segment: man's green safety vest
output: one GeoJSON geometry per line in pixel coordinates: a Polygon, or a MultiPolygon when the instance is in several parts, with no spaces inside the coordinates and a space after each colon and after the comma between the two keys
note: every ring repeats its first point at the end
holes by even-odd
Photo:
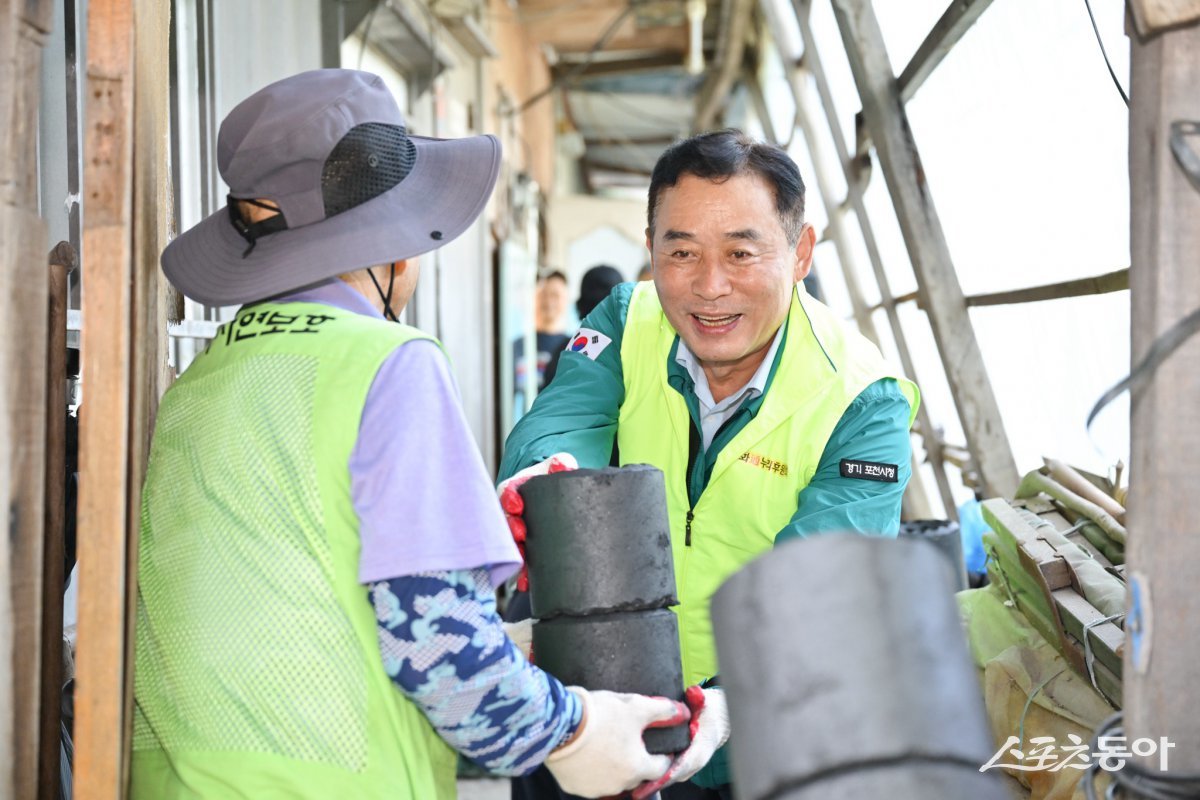
{"type": "Polygon", "coordinates": [[[676,336],[662,309],[652,283],[639,283],[631,298],[621,348],[625,393],[618,420],[618,447],[622,464],[649,463],[665,472],[677,593],[682,659],[686,686],[718,674],[709,610],[710,595],[737,569],[772,546],[776,535],[796,512],[799,493],[813,479],[828,439],[848,407],[863,389],[879,379],[894,377],[910,405],[910,426],[920,398],[915,385],[895,374],[871,342],[846,328],[825,306],[809,297],[799,283],[792,300],[781,360],[758,413],[719,453],[708,484],[692,508],[687,487],[691,419],[684,397],[668,384],[666,365],[676,336]]]}
{"type": "Polygon", "coordinates": [[[348,467],[367,393],[381,363],[402,343],[427,336],[413,329],[319,304],[269,303],[242,309],[165,395],[158,416],[143,496],[136,631],[135,708],[131,793],[134,800],[174,800],[184,798],[335,798],[419,800],[455,797],[455,756],[418,709],[391,682],[382,664],[374,612],[358,576],[360,542],[348,467]]]}

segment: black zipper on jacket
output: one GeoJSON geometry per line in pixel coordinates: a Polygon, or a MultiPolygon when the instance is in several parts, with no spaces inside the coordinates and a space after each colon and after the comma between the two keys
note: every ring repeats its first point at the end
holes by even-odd
{"type": "Polygon", "coordinates": [[[700,434],[696,428],[695,423],[691,423],[690,428],[688,468],[684,486],[689,499],[689,507],[686,513],[685,522],[685,546],[689,548],[692,544],[692,524],[694,517],[694,505],[691,500],[691,483],[696,462],[700,451],[701,441],[700,434]]]}

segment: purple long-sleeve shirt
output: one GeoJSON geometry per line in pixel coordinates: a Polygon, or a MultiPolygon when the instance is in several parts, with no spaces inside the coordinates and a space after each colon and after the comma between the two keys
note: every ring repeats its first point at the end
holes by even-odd
{"type": "MultiPolygon", "coordinates": [[[[398,347],[381,366],[367,394],[357,440],[348,463],[354,508],[360,521],[361,552],[358,579],[365,584],[423,572],[488,568],[494,587],[515,573],[521,562],[498,503],[492,480],[470,432],[444,352],[430,340],[413,340],[398,347]]],[[[273,301],[323,303],[349,312],[383,318],[367,299],[341,280],[333,279],[316,286],[277,298],[273,301]]]]}
{"type": "MultiPolygon", "coordinates": [[[[440,736],[458,751],[497,774],[516,775],[529,772],[579,727],[583,702],[552,677],[531,665],[502,631],[492,589],[514,573],[521,563],[484,463],[470,432],[442,349],[428,340],[413,340],[396,348],[380,366],[366,397],[355,445],[348,462],[353,506],[359,519],[361,544],[359,580],[366,585],[375,608],[383,666],[400,691],[421,709],[440,736]]],[[[311,302],[375,317],[382,317],[362,295],[337,279],[278,298],[276,302],[311,302]]]]}

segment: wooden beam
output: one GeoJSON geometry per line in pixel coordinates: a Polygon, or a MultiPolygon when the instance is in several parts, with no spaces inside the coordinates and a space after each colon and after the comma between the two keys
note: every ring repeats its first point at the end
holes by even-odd
{"type": "Polygon", "coordinates": [[[80,487],[78,517],[79,536],[79,592],[75,740],[75,797],[79,800],[119,800],[126,786],[124,759],[127,650],[128,542],[130,341],[133,226],[132,209],[134,79],[134,0],[91,0],[88,13],[84,190],[85,220],[83,242],[84,326],[82,333],[83,378],[88,394],[80,418],[80,487]]]}
{"type": "Polygon", "coordinates": [[[584,138],[584,144],[588,146],[656,146],[664,148],[680,139],[676,136],[651,136],[639,137],[635,136],[618,138],[604,137],[588,137],[584,138]]]}
{"type": "MultiPolygon", "coordinates": [[[[892,304],[897,305],[915,301],[919,301],[919,291],[912,291],[896,297],[892,298],[892,304]]],[[[872,312],[886,307],[885,303],[882,301],[870,307],[872,312]]],[[[917,307],[920,307],[919,302],[917,307]]]]}
{"type": "MultiPolygon", "coordinates": [[[[564,11],[561,15],[540,18],[524,23],[524,28],[535,41],[550,44],[560,53],[585,52],[591,49],[600,34],[625,7],[622,3],[605,10],[582,13],[564,11]]],[[[684,25],[638,28],[635,15],[631,14],[620,26],[606,46],[605,50],[672,50],[683,53],[687,45],[687,29],[684,25]]]]}
{"type": "Polygon", "coordinates": [[[1200,0],[1130,0],[1129,4],[1138,33],[1143,36],[1150,36],[1167,29],[1186,25],[1200,20],[1200,0]]]}
{"type": "MultiPolygon", "coordinates": [[[[907,104],[923,84],[975,22],[990,5],[993,0],[951,0],[950,5],[927,35],[897,80],[902,102],[907,104]]],[[[862,113],[856,114],[856,154],[869,170],[870,164],[870,134],[862,128],[862,113]]]]}
{"type": "Polygon", "coordinates": [[[66,422],[68,273],[76,267],[77,257],[70,243],[63,241],[50,252],[48,282],[48,340],[46,374],[46,396],[44,550],[42,616],[42,686],[38,797],[42,800],[55,800],[59,797],[63,672],[63,607],[65,558],[64,531],[66,504],[66,422]]]}
{"type": "Polygon", "coordinates": [[[971,307],[1016,304],[1101,294],[1129,289],[1129,269],[1125,268],[1103,275],[1014,290],[974,295],[966,297],[966,304],[971,307]]]}
{"type": "Polygon", "coordinates": [[[833,0],[834,12],[863,106],[864,112],[918,282],[918,286],[971,451],[979,467],[985,493],[991,496],[1011,496],[1017,487],[1018,474],[1002,420],[968,313],[966,303],[933,202],[882,37],[870,0],[833,0]]]}
{"type": "Polygon", "coordinates": [[[838,256],[855,320],[861,332],[878,347],[881,341],[866,303],[863,291],[857,277],[856,259],[850,246],[844,216],[834,204],[833,177],[828,165],[834,160],[827,151],[813,121],[814,117],[807,85],[807,71],[792,69],[788,76],[796,109],[796,122],[804,138],[814,170],[814,178],[828,218],[828,234],[838,256]]]}
{"type": "MultiPolygon", "coordinates": [[[[1133,599],[1125,630],[1136,632],[1127,644],[1125,666],[1125,732],[1130,738],[1167,736],[1177,744],[1170,761],[1171,773],[1200,773],[1200,715],[1195,714],[1195,673],[1200,654],[1200,559],[1196,557],[1195,521],[1200,517],[1200,498],[1194,477],[1200,468],[1200,337],[1194,337],[1178,348],[1131,398],[1130,502],[1127,512],[1127,573],[1133,599]]],[[[1195,25],[1146,40],[1131,35],[1131,69],[1129,153],[1131,240],[1132,364],[1138,364],[1161,335],[1200,305],[1200,278],[1195,254],[1200,251],[1200,196],[1172,155],[1169,140],[1173,121],[1200,119],[1200,96],[1195,89],[1200,66],[1200,26],[1195,25]]],[[[1157,770],[1157,758],[1141,764],[1157,770]]]]}
{"type": "MultiPolygon", "coordinates": [[[[930,31],[897,80],[901,99],[906,104],[970,28],[990,5],[993,0],[951,0],[950,5],[930,31]]],[[[861,128],[862,116],[860,111],[855,118],[859,126],[856,131],[856,153],[861,162],[870,167],[870,134],[861,128]]]]}
{"type": "Polygon", "coordinates": [[[1087,645],[1091,646],[1094,656],[1117,676],[1122,674],[1122,656],[1126,633],[1114,621],[1102,622],[1106,616],[1099,611],[1076,590],[1064,588],[1052,591],[1052,595],[1066,630],[1084,645],[1085,628],[1087,628],[1087,645]]]}
{"type": "MultiPolygon", "coordinates": [[[[1129,289],[1128,267],[1098,276],[1072,280],[1032,287],[966,296],[965,301],[969,307],[1017,304],[1109,293],[1129,289]]],[[[894,304],[918,301],[918,307],[923,309],[918,290],[894,298],[894,304]]],[[[882,302],[869,308],[873,311],[883,307],[882,302]]]]}
{"type": "Polygon", "coordinates": [[[43,48],[54,17],[51,0],[0,0],[0,167],[0,341],[0,368],[4,377],[0,400],[0,502],[7,519],[0,541],[0,578],[5,583],[0,595],[0,708],[5,709],[0,728],[0,797],[33,798],[38,795],[42,628],[47,326],[46,227],[38,212],[38,116],[43,48]]]}
{"type": "MultiPolygon", "coordinates": [[[[683,67],[683,52],[671,50],[647,55],[645,51],[637,51],[628,57],[616,58],[610,57],[607,51],[603,52],[604,57],[598,57],[591,60],[584,74],[574,81],[575,90],[586,91],[588,80],[594,78],[620,76],[651,72],[656,72],[683,67]]],[[[583,62],[583,54],[560,54],[560,60],[550,68],[555,77],[566,74],[583,62]]]]}
{"type": "Polygon", "coordinates": [[[589,170],[596,170],[614,173],[644,176],[649,179],[652,170],[645,168],[627,165],[608,163],[598,161],[585,155],[584,160],[589,170]]]}
{"type": "MultiPolygon", "coordinates": [[[[796,111],[794,124],[801,128],[814,170],[814,177],[829,220],[828,234],[835,248],[855,320],[860,332],[879,348],[881,341],[858,278],[859,269],[854,251],[851,247],[844,215],[833,204],[831,158],[813,123],[806,77],[793,68],[788,76],[796,111]]],[[[931,519],[933,515],[920,471],[916,451],[911,455],[911,478],[903,496],[902,513],[905,519],[931,519]]],[[[779,145],[770,117],[763,89],[756,76],[751,75],[746,79],[764,130],[768,130],[773,143],[779,145]]],[[[934,469],[944,507],[954,509],[954,504],[944,470],[939,463],[934,469]]],[[[776,39],[777,46],[782,47],[782,42],[776,39]]]]}
{"type": "MultiPolygon", "coordinates": [[[[865,203],[862,183],[858,179],[858,168],[847,147],[833,98],[809,21],[808,13],[811,0],[797,0],[793,4],[799,21],[804,47],[803,65],[788,70],[787,75],[797,107],[797,120],[804,130],[808,142],[820,150],[820,138],[812,121],[818,115],[809,90],[809,79],[815,85],[833,142],[837,161],[841,166],[848,189],[846,205],[854,211],[870,265],[880,293],[881,304],[885,311],[905,376],[919,383],[908,342],[900,321],[887,274],[865,203]]],[[[931,463],[946,518],[957,520],[956,508],[946,472],[941,443],[927,401],[923,399],[918,408],[916,426],[921,432],[922,442],[931,463]]],[[[830,221],[842,222],[843,206],[830,211],[830,221]]],[[[828,208],[833,208],[831,194],[828,208]]],[[[828,160],[830,156],[821,156],[821,160],[828,160]]]]}
{"type": "Polygon", "coordinates": [[[1026,558],[1024,562],[1030,574],[1040,576],[1047,590],[1046,601],[1050,601],[1049,591],[1071,587],[1072,579],[1068,563],[1052,546],[1038,536],[1037,532],[1010,501],[1002,498],[992,498],[982,502],[981,510],[985,520],[996,533],[1011,538],[1023,553],[1026,558]]]}
{"type": "Polygon", "coordinates": [[[692,132],[699,133],[718,125],[718,116],[724,109],[737,78],[741,73],[746,40],[750,32],[751,15],[756,4],[751,0],[722,0],[722,13],[718,33],[719,39],[715,59],[715,68],[709,70],[705,81],[697,95],[692,132]]]}
{"type": "Polygon", "coordinates": [[[899,76],[900,95],[903,102],[907,103],[955,45],[990,5],[993,0],[952,0],[950,4],[899,76]]]}
{"type": "Polygon", "coordinates": [[[170,382],[168,362],[168,309],[172,307],[169,286],[159,267],[159,256],[169,241],[173,198],[169,148],[170,90],[169,83],[170,5],[156,0],[134,0],[135,26],[139,35],[134,64],[134,118],[133,227],[129,373],[130,377],[126,547],[125,620],[125,684],[123,710],[122,772],[127,775],[131,749],[134,692],[133,679],[137,570],[141,493],[159,401],[170,382]]]}

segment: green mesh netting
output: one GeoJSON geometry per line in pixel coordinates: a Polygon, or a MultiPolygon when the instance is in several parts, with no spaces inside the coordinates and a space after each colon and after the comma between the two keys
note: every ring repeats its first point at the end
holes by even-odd
{"type": "Polygon", "coordinates": [[[263,355],[240,359],[208,376],[181,381],[163,398],[143,500],[139,571],[134,749],[257,752],[319,762],[356,770],[366,765],[367,688],[364,655],[347,615],[335,595],[313,451],[314,400],[318,360],[299,355],[263,355]]]}

